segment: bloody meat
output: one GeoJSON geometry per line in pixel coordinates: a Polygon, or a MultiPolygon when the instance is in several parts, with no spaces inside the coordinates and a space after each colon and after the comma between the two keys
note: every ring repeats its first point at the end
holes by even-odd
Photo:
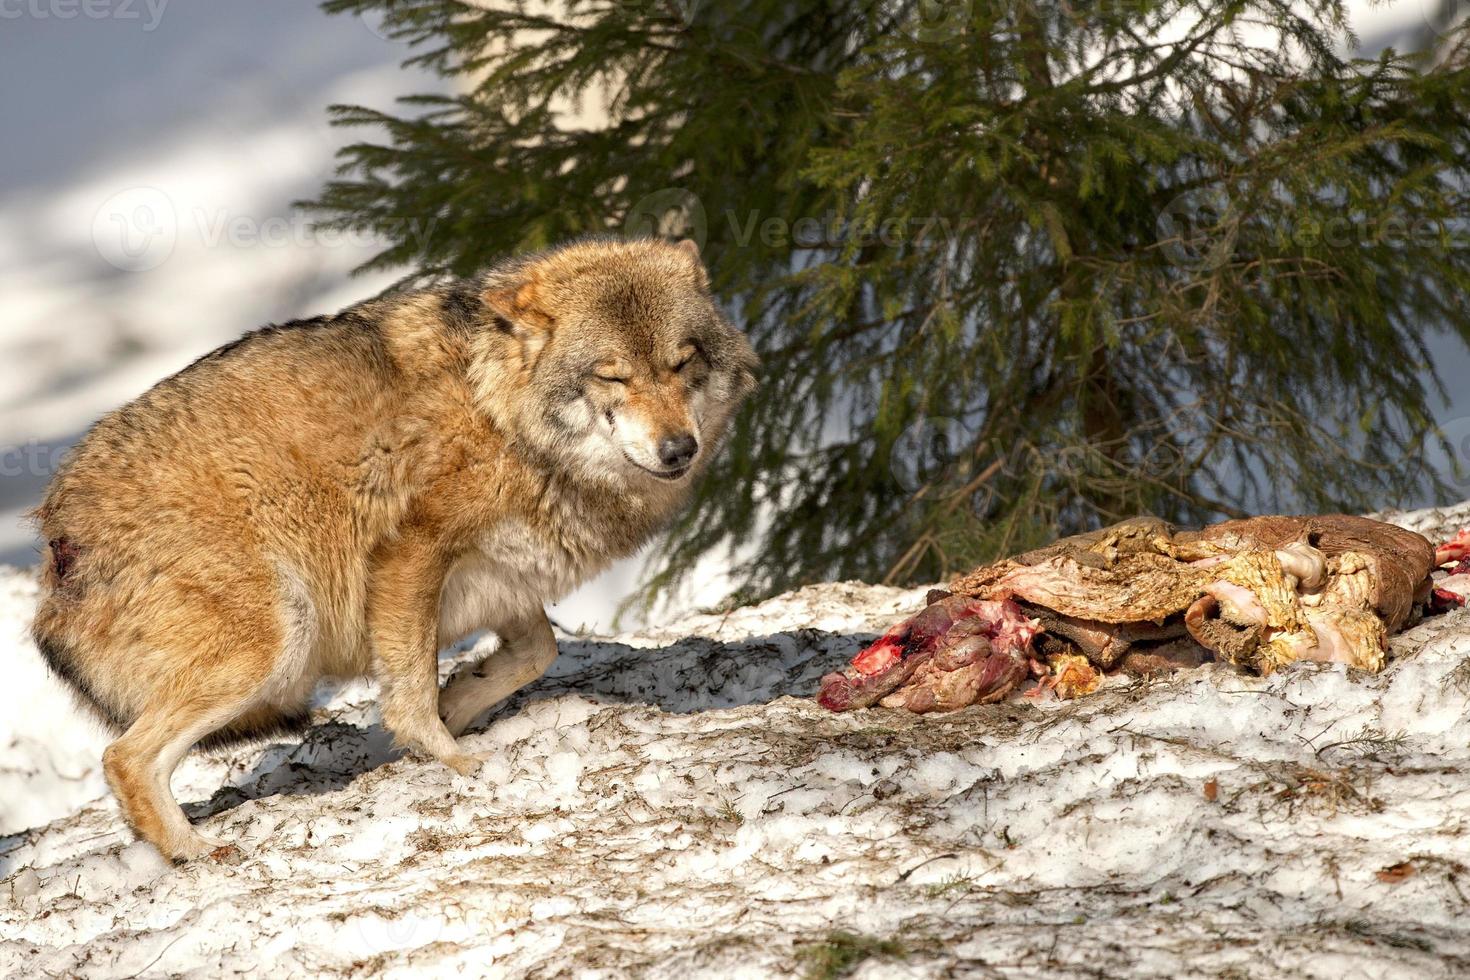
{"type": "Polygon", "coordinates": [[[858,653],[846,670],[823,677],[818,701],[837,712],[876,703],[925,712],[999,700],[1034,674],[1062,697],[1092,690],[1102,671],[1152,672],[1220,660],[1263,674],[1295,660],[1337,662],[1368,670],[1382,669],[1390,636],[1427,608],[1454,605],[1451,589],[1435,590],[1430,574],[1437,564],[1470,557],[1470,534],[1463,532],[1437,552],[1421,534],[1351,514],[1300,517],[1270,516],[1224,522],[1183,532],[1156,518],[1138,518],[978,568],[954,581],[950,592],[933,591],[925,608],[858,653]]]}

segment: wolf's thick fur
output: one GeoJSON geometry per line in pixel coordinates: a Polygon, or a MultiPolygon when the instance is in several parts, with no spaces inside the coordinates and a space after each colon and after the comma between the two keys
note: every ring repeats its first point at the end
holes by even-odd
{"type": "Polygon", "coordinates": [[[104,752],[104,772],[131,826],[171,859],[192,858],[219,845],[193,831],[168,788],[177,761],[196,743],[255,735],[302,723],[311,689],[321,676],[378,676],[384,721],[401,743],[469,774],[479,766],[454,740],[477,715],[545,671],[557,649],[542,605],[637,548],[674,515],[754,380],[755,359],[745,338],[717,311],[695,249],[650,241],[586,241],[504,264],[478,279],[365,303],[336,315],[260,330],[206,356],[95,425],[56,476],[38,513],[47,547],[34,638],[55,671],[124,734],[104,752]],[[484,664],[437,688],[436,650],[479,628],[494,630],[503,644],[484,664]]]}

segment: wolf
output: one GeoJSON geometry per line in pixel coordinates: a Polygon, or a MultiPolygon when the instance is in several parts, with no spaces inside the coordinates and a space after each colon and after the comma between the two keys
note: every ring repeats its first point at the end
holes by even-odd
{"type": "Polygon", "coordinates": [[[260,329],[203,357],[97,423],[62,463],[36,513],[45,544],[33,638],[52,670],[121,735],[102,753],[105,777],[133,831],[178,863],[225,846],[195,831],[171,794],[171,774],[190,748],[301,730],[318,679],[370,676],[379,681],[382,720],[400,745],[469,775],[483,762],[455,740],[480,714],[545,672],[558,651],[544,605],[638,548],[677,514],[756,380],[757,360],[746,337],[717,308],[698,249],[689,242],[593,239],[506,261],[477,277],[360,303],[337,314],[260,329]],[[502,643],[485,661],[438,688],[437,651],[478,629],[494,631],[502,643]]]}

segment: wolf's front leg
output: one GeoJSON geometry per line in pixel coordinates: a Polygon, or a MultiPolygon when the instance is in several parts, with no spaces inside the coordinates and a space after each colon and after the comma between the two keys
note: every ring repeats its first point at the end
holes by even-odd
{"type": "Polygon", "coordinates": [[[439,699],[439,713],[449,731],[458,737],[480,715],[495,704],[542,676],[557,655],[557,648],[551,625],[544,611],[538,609],[527,617],[496,631],[501,640],[500,648],[472,669],[461,671],[446,686],[439,699]]]}
{"type": "Polygon", "coordinates": [[[401,745],[428,754],[466,776],[478,770],[483,760],[462,751],[438,714],[437,642],[440,593],[449,561],[432,536],[406,531],[375,561],[368,605],[368,624],[372,640],[376,670],[382,685],[381,705],[384,723],[401,745]]]}

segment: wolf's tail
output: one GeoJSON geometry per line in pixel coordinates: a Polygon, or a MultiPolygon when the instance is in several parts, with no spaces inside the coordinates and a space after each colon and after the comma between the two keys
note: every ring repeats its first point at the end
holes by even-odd
{"type": "Polygon", "coordinates": [[[76,667],[68,649],[53,637],[45,634],[39,629],[33,628],[32,635],[37,647],[52,673],[64,682],[73,692],[77,699],[111,727],[119,730],[126,727],[126,721],[120,717],[99,697],[85,677],[76,667]]]}
{"type": "Polygon", "coordinates": [[[48,541],[42,552],[41,595],[31,629],[32,639],[51,672],[70,688],[80,703],[91,710],[104,722],[115,729],[126,728],[127,721],[99,692],[84,672],[71,644],[66,637],[69,612],[74,613],[80,597],[76,593],[79,587],[72,574],[80,552],[73,543],[63,537],[48,541]]]}

